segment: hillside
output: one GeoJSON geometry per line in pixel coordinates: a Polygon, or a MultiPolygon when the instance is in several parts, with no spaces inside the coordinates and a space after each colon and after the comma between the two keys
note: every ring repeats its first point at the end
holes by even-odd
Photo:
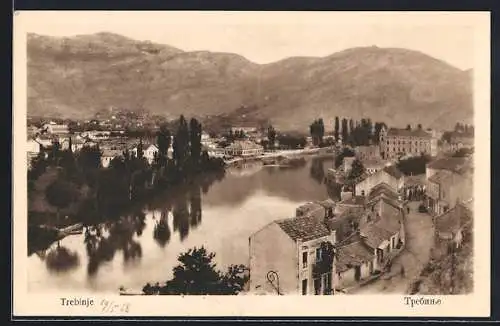
{"type": "Polygon", "coordinates": [[[427,127],[452,127],[458,121],[472,122],[472,96],[470,74],[419,52],[402,49],[367,47],[349,49],[324,58],[302,57],[290,58],[266,65],[258,65],[236,54],[205,52],[187,52],[165,45],[132,40],[109,32],[65,38],[59,38],[30,34],[28,38],[28,113],[40,115],[51,114],[68,117],[85,117],[112,106],[132,109],[141,107],[173,118],[182,113],[191,116],[223,115],[230,116],[240,106],[255,107],[245,119],[269,120],[282,129],[304,129],[314,119],[320,116],[331,121],[336,115],[357,118],[364,116],[391,124],[404,126],[408,123],[421,123],[427,127]]]}

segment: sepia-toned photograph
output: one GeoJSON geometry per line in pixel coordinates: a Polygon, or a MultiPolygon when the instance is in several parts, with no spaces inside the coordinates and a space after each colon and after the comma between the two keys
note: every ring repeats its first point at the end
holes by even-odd
{"type": "MultiPolygon", "coordinates": [[[[332,300],[369,295],[427,296],[470,295],[477,291],[476,238],[490,232],[487,225],[478,235],[475,204],[478,163],[489,158],[489,142],[478,149],[478,132],[489,125],[489,119],[478,124],[477,88],[480,52],[474,20],[433,18],[414,23],[402,13],[385,13],[396,18],[389,21],[362,13],[124,12],[20,12],[23,24],[24,68],[23,98],[14,114],[22,129],[14,131],[25,162],[15,162],[23,192],[22,199],[26,253],[23,259],[26,294],[64,296],[73,292],[80,296],[107,296],[138,300],[144,296],[332,296],[332,300]]],[[[482,120],[489,117],[489,97],[482,112],[482,120]]]]}

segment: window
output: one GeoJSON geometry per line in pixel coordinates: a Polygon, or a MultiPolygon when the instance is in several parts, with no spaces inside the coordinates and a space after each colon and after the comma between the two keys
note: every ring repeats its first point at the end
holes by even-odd
{"type": "Polygon", "coordinates": [[[307,268],[308,260],[308,252],[303,252],[302,255],[302,264],[303,268],[307,268]]]}
{"type": "Polygon", "coordinates": [[[321,248],[317,248],[316,251],[316,261],[321,261],[321,257],[322,251],[321,253],[321,248]]]}
{"type": "Polygon", "coordinates": [[[307,283],[308,283],[307,279],[303,279],[305,280],[302,280],[302,295],[306,295],[307,293],[307,283]]]}

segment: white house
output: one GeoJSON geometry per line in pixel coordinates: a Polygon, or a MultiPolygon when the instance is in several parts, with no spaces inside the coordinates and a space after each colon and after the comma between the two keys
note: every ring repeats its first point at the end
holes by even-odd
{"type": "Polygon", "coordinates": [[[370,192],[372,188],[379,184],[384,183],[392,187],[395,192],[399,192],[404,186],[404,176],[402,172],[394,165],[390,165],[372,174],[366,175],[362,180],[357,182],[355,185],[354,191],[356,196],[365,196],[370,192]]]}
{"type": "Polygon", "coordinates": [[[110,164],[111,161],[116,157],[118,157],[122,155],[122,151],[113,149],[114,150],[109,149],[105,149],[102,151],[101,160],[101,164],[103,168],[108,168],[110,164]]]}
{"type": "Polygon", "coordinates": [[[263,154],[264,150],[262,146],[250,141],[236,141],[230,145],[225,148],[225,154],[229,156],[240,156],[244,157],[253,156],[257,156],[263,154]]]}
{"type": "Polygon", "coordinates": [[[51,134],[63,135],[69,133],[69,129],[68,125],[64,124],[56,124],[52,122],[44,125],[43,125],[42,129],[51,134]]]}
{"type": "MultiPolygon", "coordinates": [[[[147,160],[148,164],[152,164],[155,158],[155,157],[159,150],[157,146],[154,144],[146,145],[148,144],[143,144],[143,157],[147,160]]],[[[132,155],[137,156],[137,146],[136,144],[130,151],[132,155]]]]}
{"type": "Polygon", "coordinates": [[[331,231],[322,221],[312,216],[305,216],[275,221],[265,226],[250,237],[249,242],[250,260],[249,264],[250,270],[250,293],[257,294],[277,294],[277,283],[271,283],[268,278],[269,272],[279,278],[279,288],[280,294],[300,294],[304,295],[327,294],[334,289],[333,278],[335,274],[335,263],[329,272],[321,274],[318,268],[322,261],[322,243],[328,243],[335,244],[336,240],[335,231],[331,231]]]}

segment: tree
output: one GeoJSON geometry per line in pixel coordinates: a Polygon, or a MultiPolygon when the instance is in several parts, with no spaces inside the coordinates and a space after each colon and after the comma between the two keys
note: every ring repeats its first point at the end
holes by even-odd
{"type": "Polygon", "coordinates": [[[271,124],[268,128],[268,132],[267,130],[268,136],[269,146],[271,149],[274,148],[275,143],[277,134],[276,131],[272,125],[271,124]]]}
{"type": "Polygon", "coordinates": [[[350,181],[354,181],[364,174],[365,170],[365,169],[363,165],[360,160],[356,159],[355,159],[352,164],[351,170],[348,176],[348,178],[350,181]]]}
{"type": "Polygon", "coordinates": [[[79,151],[77,159],[78,164],[80,168],[86,171],[95,170],[99,168],[101,164],[101,158],[102,154],[98,146],[93,147],[91,146],[83,146],[83,148],[79,151]]]}
{"type": "Polygon", "coordinates": [[[142,159],[144,157],[142,138],[140,138],[139,144],[137,146],[137,150],[136,154],[138,159],[142,159]]]}
{"type": "Polygon", "coordinates": [[[199,165],[201,153],[201,143],[202,125],[193,117],[190,121],[189,136],[190,134],[190,156],[191,160],[195,167],[199,165]]]}
{"type": "Polygon", "coordinates": [[[355,155],[354,151],[344,146],[343,151],[336,155],[335,160],[335,168],[338,169],[342,164],[345,157],[354,157],[355,155]]]}
{"type": "Polygon", "coordinates": [[[411,126],[409,123],[406,127],[406,130],[411,130],[411,126]]]}
{"type": "Polygon", "coordinates": [[[418,130],[422,130],[422,124],[419,123],[417,126],[418,130]]]}
{"type": "Polygon", "coordinates": [[[346,118],[343,118],[342,121],[342,132],[341,130],[342,136],[342,140],[344,144],[346,143],[349,136],[348,126],[348,122],[346,118]]]}
{"type": "Polygon", "coordinates": [[[179,119],[179,123],[178,128],[176,134],[174,138],[173,149],[173,154],[176,166],[182,170],[185,166],[186,161],[189,156],[189,131],[188,127],[187,122],[182,114],[179,119]]]}
{"type": "Polygon", "coordinates": [[[325,132],[324,123],[322,118],[321,117],[318,121],[318,132],[319,144],[321,144],[323,143],[323,139],[325,132]]]}
{"type": "Polygon", "coordinates": [[[76,192],[75,185],[69,182],[65,181],[61,179],[57,179],[47,187],[45,192],[45,196],[49,204],[57,208],[57,214],[58,220],[60,210],[68,207],[74,201],[76,196],[76,192]]]}
{"type": "Polygon", "coordinates": [[[160,129],[157,134],[158,156],[158,162],[160,166],[160,167],[164,167],[166,164],[168,156],[168,150],[170,146],[171,142],[171,134],[166,125],[164,123],[160,128],[160,129]]]}
{"type": "Polygon", "coordinates": [[[335,117],[334,132],[334,137],[336,142],[338,141],[339,137],[339,132],[340,126],[339,117],[337,116],[335,117]]]}
{"type": "Polygon", "coordinates": [[[151,285],[146,285],[147,289],[149,293],[167,294],[178,295],[235,295],[242,291],[244,286],[249,278],[245,275],[246,267],[242,265],[231,265],[225,274],[215,269],[216,265],[213,261],[215,257],[215,253],[210,253],[203,247],[190,249],[186,252],[179,255],[178,260],[180,264],[173,268],[173,278],[166,282],[165,286],[158,287],[158,291],[151,290],[151,285]]]}

